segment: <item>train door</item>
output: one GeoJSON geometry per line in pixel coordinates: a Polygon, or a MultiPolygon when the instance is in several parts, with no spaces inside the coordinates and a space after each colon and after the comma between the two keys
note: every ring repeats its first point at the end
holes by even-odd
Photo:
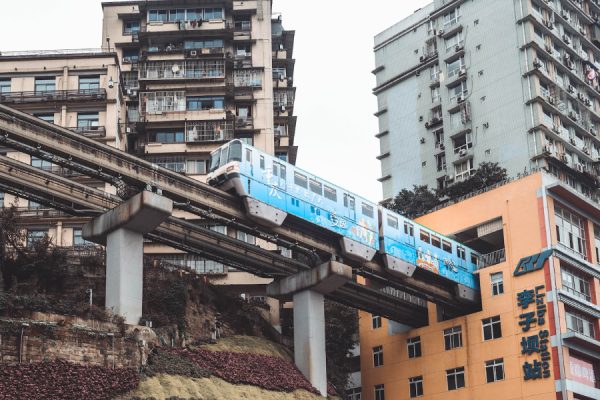
{"type": "Polygon", "coordinates": [[[413,247],[415,246],[414,225],[408,221],[404,221],[404,225],[403,229],[404,233],[404,240],[405,242],[413,247]]]}
{"type": "Polygon", "coordinates": [[[273,164],[273,180],[272,184],[273,184],[284,190],[285,190],[286,186],[286,167],[280,163],[274,161],[273,164]]]}
{"type": "Polygon", "coordinates": [[[350,219],[354,221],[356,220],[355,199],[354,197],[346,193],[344,193],[343,205],[347,212],[346,216],[350,218],[350,219]]]}

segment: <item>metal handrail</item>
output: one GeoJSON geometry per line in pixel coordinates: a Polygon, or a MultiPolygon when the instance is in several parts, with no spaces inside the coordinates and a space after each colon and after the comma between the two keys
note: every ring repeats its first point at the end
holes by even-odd
{"type": "Polygon", "coordinates": [[[80,100],[83,98],[89,99],[89,98],[102,100],[106,99],[107,95],[106,91],[103,87],[98,89],[58,90],[30,91],[7,92],[0,93],[0,102],[13,103],[37,101],[69,101],[80,100]]]}
{"type": "Polygon", "coordinates": [[[101,48],[88,48],[84,49],[64,49],[42,50],[11,51],[4,51],[0,52],[0,56],[10,57],[17,56],[29,56],[60,55],[88,54],[109,54],[114,53],[107,49],[101,48]]]}

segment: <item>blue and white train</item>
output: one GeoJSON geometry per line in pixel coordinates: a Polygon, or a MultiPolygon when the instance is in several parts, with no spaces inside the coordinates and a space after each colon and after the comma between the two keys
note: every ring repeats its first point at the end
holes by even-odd
{"type": "Polygon", "coordinates": [[[290,214],[339,234],[342,252],[345,256],[362,261],[371,261],[376,253],[381,253],[388,272],[404,277],[412,276],[417,268],[442,276],[457,283],[467,297],[479,287],[473,273],[477,268],[479,254],[473,250],[376,204],[238,140],[233,140],[211,153],[208,183],[235,193],[244,199],[249,217],[262,224],[277,226],[290,214]]]}

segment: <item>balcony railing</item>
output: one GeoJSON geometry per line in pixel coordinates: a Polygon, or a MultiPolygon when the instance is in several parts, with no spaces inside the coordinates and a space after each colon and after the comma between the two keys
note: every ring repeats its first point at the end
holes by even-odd
{"type": "Polygon", "coordinates": [[[191,122],[186,122],[186,142],[204,142],[225,141],[232,140],[234,137],[233,121],[195,121],[191,122]]]}
{"type": "Polygon", "coordinates": [[[503,248],[486,254],[482,254],[479,259],[478,265],[478,269],[482,269],[506,261],[505,248],[503,248]]]}
{"type": "Polygon", "coordinates": [[[251,117],[239,117],[239,115],[236,119],[235,125],[235,129],[252,129],[254,128],[253,123],[253,118],[251,117]]]}
{"type": "Polygon", "coordinates": [[[88,125],[90,126],[85,126],[71,127],[67,128],[75,132],[83,135],[89,137],[105,137],[106,135],[106,128],[103,126],[96,126],[88,125]]]}
{"type": "Polygon", "coordinates": [[[0,102],[18,104],[26,103],[47,102],[51,101],[56,102],[81,101],[90,100],[106,100],[107,97],[105,88],[99,89],[62,90],[38,91],[30,91],[12,92],[0,93],[0,102]]]}

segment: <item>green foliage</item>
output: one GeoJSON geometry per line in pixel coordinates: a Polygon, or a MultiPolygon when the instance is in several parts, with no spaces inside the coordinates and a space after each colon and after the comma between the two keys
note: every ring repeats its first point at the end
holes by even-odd
{"type": "Polygon", "coordinates": [[[348,374],[352,372],[353,363],[350,352],[356,343],[355,337],[358,332],[358,313],[355,309],[334,302],[326,301],[325,306],[326,336],[327,374],[330,382],[337,388],[338,392],[342,393],[347,384],[348,374]]]}
{"type": "Polygon", "coordinates": [[[187,283],[182,279],[165,281],[153,279],[145,279],[143,305],[144,315],[142,319],[152,321],[155,327],[158,327],[176,324],[180,331],[184,331],[187,300],[187,283]]]}
{"type": "Polygon", "coordinates": [[[478,168],[472,176],[465,180],[461,181],[442,189],[434,190],[429,189],[427,185],[414,185],[412,190],[402,189],[394,199],[383,205],[385,207],[412,219],[424,214],[436,206],[447,200],[455,200],[461,197],[503,181],[507,179],[507,171],[496,163],[486,162],[480,164],[478,168]]]}

